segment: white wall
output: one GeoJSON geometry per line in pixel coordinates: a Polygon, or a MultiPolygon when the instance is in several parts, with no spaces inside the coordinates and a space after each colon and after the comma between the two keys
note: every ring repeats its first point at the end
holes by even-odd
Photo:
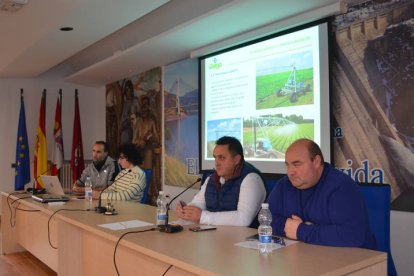
{"type": "Polygon", "coordinates": [[[20,105],[20,88],[24,88],[24,97],[25,105],[27,130],[29,142],[31,165],[31,176],[33,180],[33,160],[36,130],[41,97],[43,89],[47,89],[46,112],[46,134],[48,146],[48,156],[51,160],[52,152],[53,127],[56,103],[59,89],[62,89],[63,100],[62,101],[62,121],[65,159],[70,160],[72,140],[74,112],[74,101],[75,89],[78,89],[83,143],[85,159],[91,159],[91,151],[94,141],[99,140],[105,140],[105,88],[92,88],[66,83],[55,76],[45,77],[30,79],[0,79],[0,143],[1,147],[0,162],[0,173],[2,180],[0,183],[0,191],[9,191],[14,190],[14,169],[11,168],[11,164],[15,162],[16,143],[18,120],[20,105]]]}
{"type": "Polygon", "coordinates": [[[414,263],[413,259],[414,255],[414,240],[413,236],[414,228],[414,213],[408,212],[392,211],[391,214],[391,250],[396,269],[399,276],[409,276],[413,275],[414,271],[414,263]]]}

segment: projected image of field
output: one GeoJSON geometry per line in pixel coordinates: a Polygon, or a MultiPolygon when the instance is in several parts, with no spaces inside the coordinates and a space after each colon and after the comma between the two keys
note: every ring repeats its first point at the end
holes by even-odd
{"type": "Polygon", "coordinates": [[[288,147],[296,140],[302,138],[314,139],[314,125],[313,120],[303,120],[300,116],[296,116],[291,120],[281,117],[272,116],[260,117],[254,117],[244,120],[243,139],[244,154],[246,158],[284,159],[285,153],[288,147]]]}
{"type": "Polygon", "coordinates": [[[297,70],[294,66],[292,69],[287,71],[278,73],[258,76],[256,78],[256,109],[265,109],[270,108],[303,105],[313,104],[314,93],[313,92],[313,68],[297,70]]]}
{"type": "Polygon", "coordinates": [[[241,118],[232,118],[228,119],[214,120],[207,122],[207,158],[213,158],[213,152],[215,145],[216,140],[224,136],[230,136],[235,137],[240,140],[241,138],[241,122],[242,122],[241,118]]]}

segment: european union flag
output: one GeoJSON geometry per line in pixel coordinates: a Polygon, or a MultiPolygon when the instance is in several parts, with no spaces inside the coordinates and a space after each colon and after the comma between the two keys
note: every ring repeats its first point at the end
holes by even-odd
{"type": "Polygon", "coordinates": [[[30,182],[30,162],[28,141],[27,134],[25,114],[25,110],[23,96],[21,96],[21,105],[20,109],[18,130],[17,137],[16,152],[15,175],[15,190],[23,190],[25,184],[30,182]]]}

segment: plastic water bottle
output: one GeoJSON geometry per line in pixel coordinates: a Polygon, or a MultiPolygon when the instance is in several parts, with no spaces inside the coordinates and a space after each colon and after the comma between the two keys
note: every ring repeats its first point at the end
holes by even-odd
{"type": "Polygon", "coordinates": [[[269,209],[268,203],[262,203],[262,207],[258,215],[258,220],[260,224],[258,228],[259,242],[258,250],[259,248],[259,253],[265,255],[270,254],[272,251],[272,229],[271,225],[272,217],[271,213],[269,209]]]}
{"type": "Polygon", "coordinates": [[[158,195],[156,203],[157,203],[157,213],[156,222],[157,226],[165,226],[166,222],[166,211],[167,213],[166,206],[166,198],[164,197],[164,193],[163,191],[159,191],[159,195],[158,195]]]}
{"type": "Polygon", "coordinates": [[[91,177],[87,177],[86,181],[85,182],[85,200],[90,201],[92,201],[92,184],[90,178],[91,177]]]}

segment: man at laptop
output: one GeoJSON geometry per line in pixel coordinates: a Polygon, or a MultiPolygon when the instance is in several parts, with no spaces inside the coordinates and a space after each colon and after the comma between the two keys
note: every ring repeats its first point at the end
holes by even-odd
{"type": "Polygon", "coordinates": [[[93,162],[86,167],[82,173],[79,179],[74,183],[73,187],[73,191],[79,193],[84,193],[84,183],[87,177],[90,177],[92,184],[93,190],[101,190],[112,183],[115,177],[120,170],[117,162],[108,155],[109,147],[107,143],[103,141],[96,141],[92,149],[92,158],[93,162]]]}

